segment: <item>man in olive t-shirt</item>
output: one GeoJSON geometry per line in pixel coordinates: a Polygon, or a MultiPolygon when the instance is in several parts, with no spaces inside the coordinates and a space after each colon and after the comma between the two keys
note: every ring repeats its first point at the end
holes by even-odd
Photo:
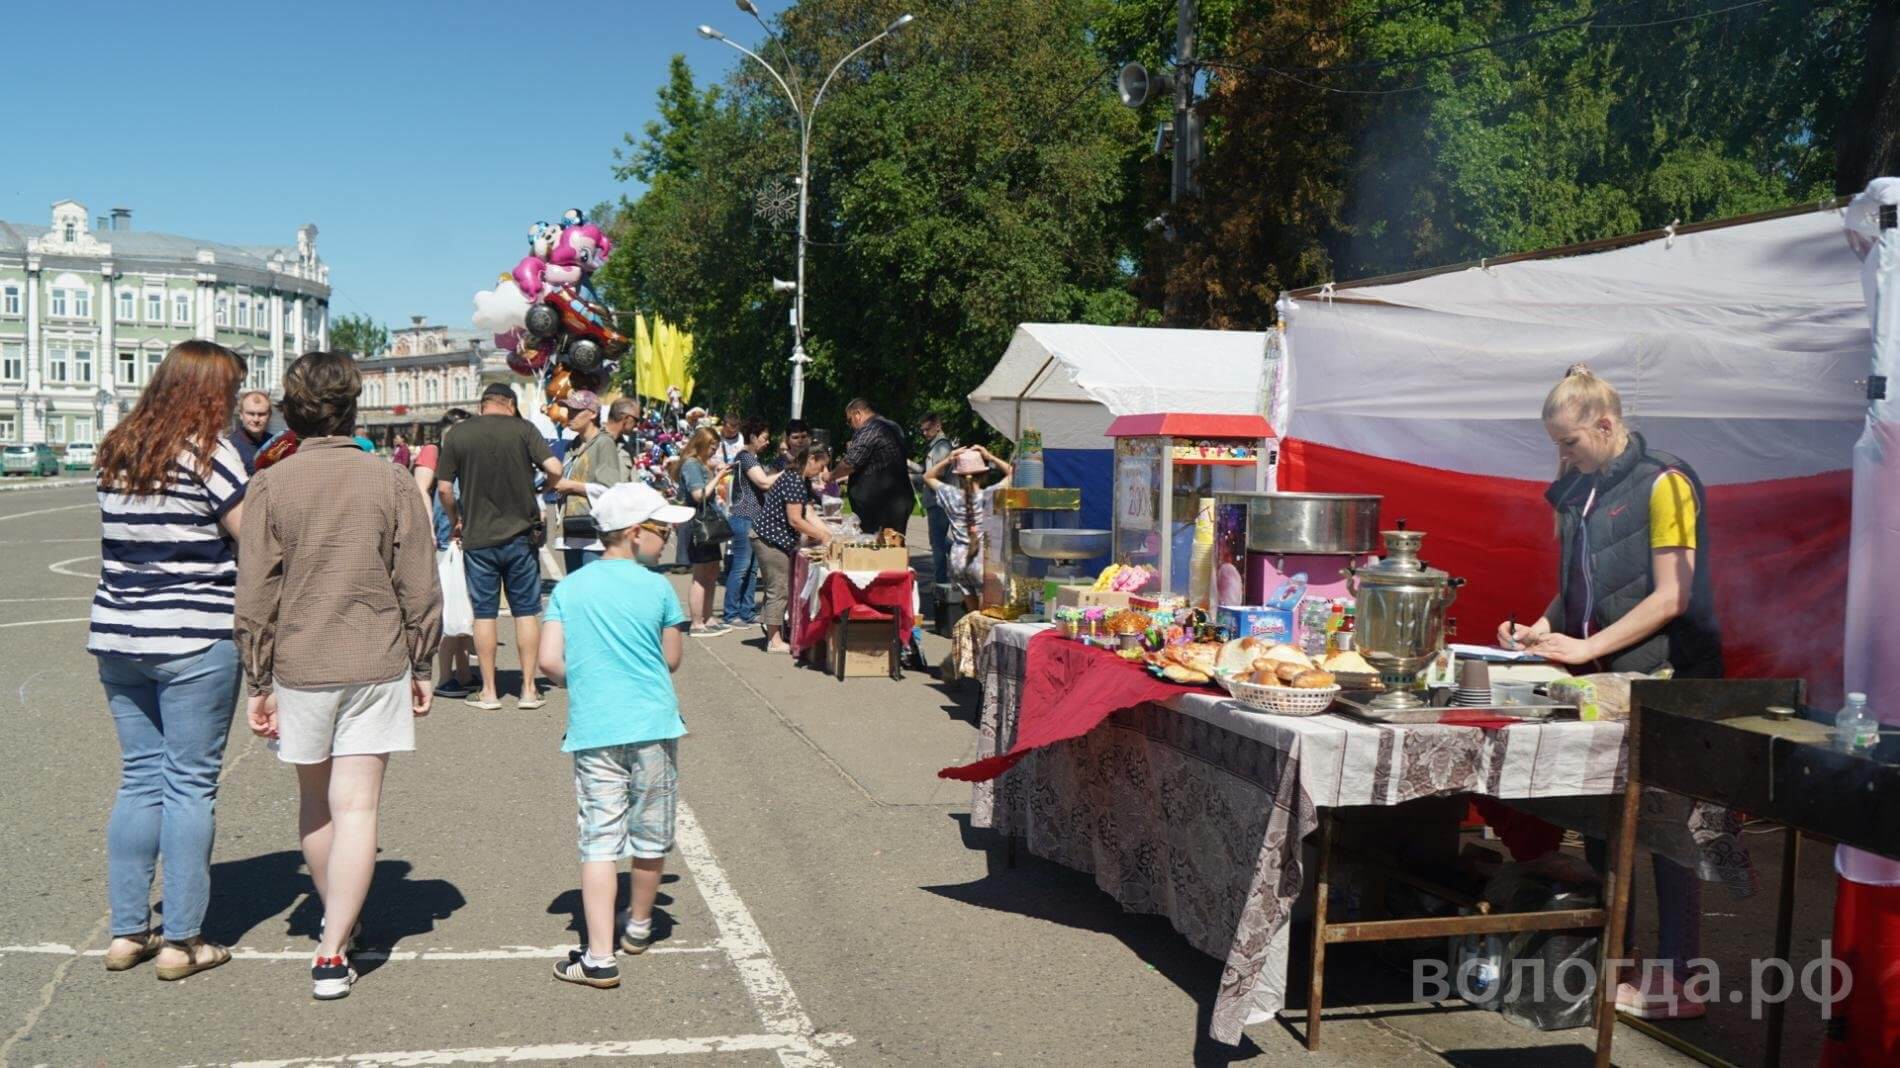
{"type": "Polygon", "coordinates": [[[544,704],[535,684],[534,658],[539,646],[538,614],[542,608],[539,551],[530,534],[540,512],[533,484],[537,467],[558,493],[585,493],[584,485],[562,478],[562,468],[536,427],[516,415],[513,393],[506,384],[493,383],[483,391],[479,415],[456,425],[441,443],[437,469],[438,499],[463,549],[466,578],[474,616],[474,640],[483,684],[481,692],[468,698],[469,703],[488,710],[500,708],[496,683],[497,619],[501,594],[505,591],[513,615],[523,678],[518,707],[528,711],[544,704]]]}

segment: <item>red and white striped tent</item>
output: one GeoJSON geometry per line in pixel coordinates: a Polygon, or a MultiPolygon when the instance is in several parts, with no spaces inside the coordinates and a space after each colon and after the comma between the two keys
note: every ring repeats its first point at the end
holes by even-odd
{"type": "Polygon", "coordinates": [[[1871,338],[1859,256],[1848,245],[1838,204],[1638,235],[1463,267],[1286,294],[1271,420],[1286,435],[1277,484],[1287,490],[1378,492],[1385,497],[1381,520],[1427,532],[1423,556],[1469,583],[1452,609],[1462,640],[1488,643],[1507,614],[1534,620],[1554,594],[1557,566],[1554,520],[1542,495],[1556,471],[1555,451],[1540,423],[1542,399],[1570,364],[1584,363],[1620,389],[1632,428],[1694,467],[1708,486],[1709,550],[1730,676],[1807,677],[1813,700],[1839,693],[1855,444],[1866,415],[1871,338]]]}

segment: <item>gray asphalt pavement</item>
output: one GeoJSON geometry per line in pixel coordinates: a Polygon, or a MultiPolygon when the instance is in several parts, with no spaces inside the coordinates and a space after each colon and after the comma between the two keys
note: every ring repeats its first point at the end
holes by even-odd
{"type": "MultiPolygon", "coordinates": [[[[677,681],[691,735],[682,746],[682,834],[663,889],[664,936],[652,954],[623,961],[623,987],[599,992],[557,982],[547,973],[580,930],[570,768],[558,748],[566,707],[558,689],[544,710],[484,712],[447,700],[419,727],[418,752],[393,759],[383,809],[383,837],[356,991],[344,1002],[313,1003],[307,983],[318,910],[295,841],[295,777],[235,722],[220,800],[208,937],[237,947],[234,963],[179,983],[158,983],[149,967],[105,973],[104,825],[117,782],[117,751],[84,635],[98,552],[92,496],[83,486],[0,495],[0,984],[0,1062],[23,1065],[416,1064],[511,1062],[841,1065],[1137,1065],[1244,1062],[1299,1066],[1587,1064],[1586,1032],[1529,1033],[1461,1005],[1405,1005],[1407,978],[1372,949],[1330,957],[1326,1049],[1308,1056],[1286,1026],[1262,1024],[1235,1050],[1203,1038],[1221,969],[1155,918],[1126,915],[1085,876],[1026,858],[1010,868],[990,835],[968,828],[968,788],[934,778],[935,769],[975,755],[975,693],[920,676],[838,682],[762,652],[762,641],[737,635],[692,641],[677,681]]],[[[1734,910],[1710,940],[1767,947],[1769,894],[1738,908],[1710,895],[1710,909],[1734,910]]],[[[1759,1027],[1743,1020],[1693,1025],[1744,1063],[1759,1053],[1759,1027]]],[[[1622,1065],[1689,1063],[1627,1029],[1617,1044],[1622,1065]]],[[[1820,874],[1804,884],[1803,947],[1810,946],[1827,922],[1820,874]]]]}

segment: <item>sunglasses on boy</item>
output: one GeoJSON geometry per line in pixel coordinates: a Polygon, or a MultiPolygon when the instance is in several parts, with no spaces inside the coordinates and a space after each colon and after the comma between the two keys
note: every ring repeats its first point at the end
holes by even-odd
{"type": "Polygon", "coordinates": [[[652,522],[643,522],[638,525],[640,529],[660,537],[663,541],[669,540],[673,533],[672,525],[652,522]]]}

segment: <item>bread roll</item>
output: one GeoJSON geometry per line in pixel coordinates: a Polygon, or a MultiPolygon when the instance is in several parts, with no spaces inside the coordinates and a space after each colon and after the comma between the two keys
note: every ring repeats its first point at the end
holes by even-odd
{"type": "Polygon", "coordinates": [[[1323,689],[1335,685],[1335,677],[1330,673],[1320,669],[1308,669],[1288,681],[1288,685],[1301,689],[1323,689]]]}

